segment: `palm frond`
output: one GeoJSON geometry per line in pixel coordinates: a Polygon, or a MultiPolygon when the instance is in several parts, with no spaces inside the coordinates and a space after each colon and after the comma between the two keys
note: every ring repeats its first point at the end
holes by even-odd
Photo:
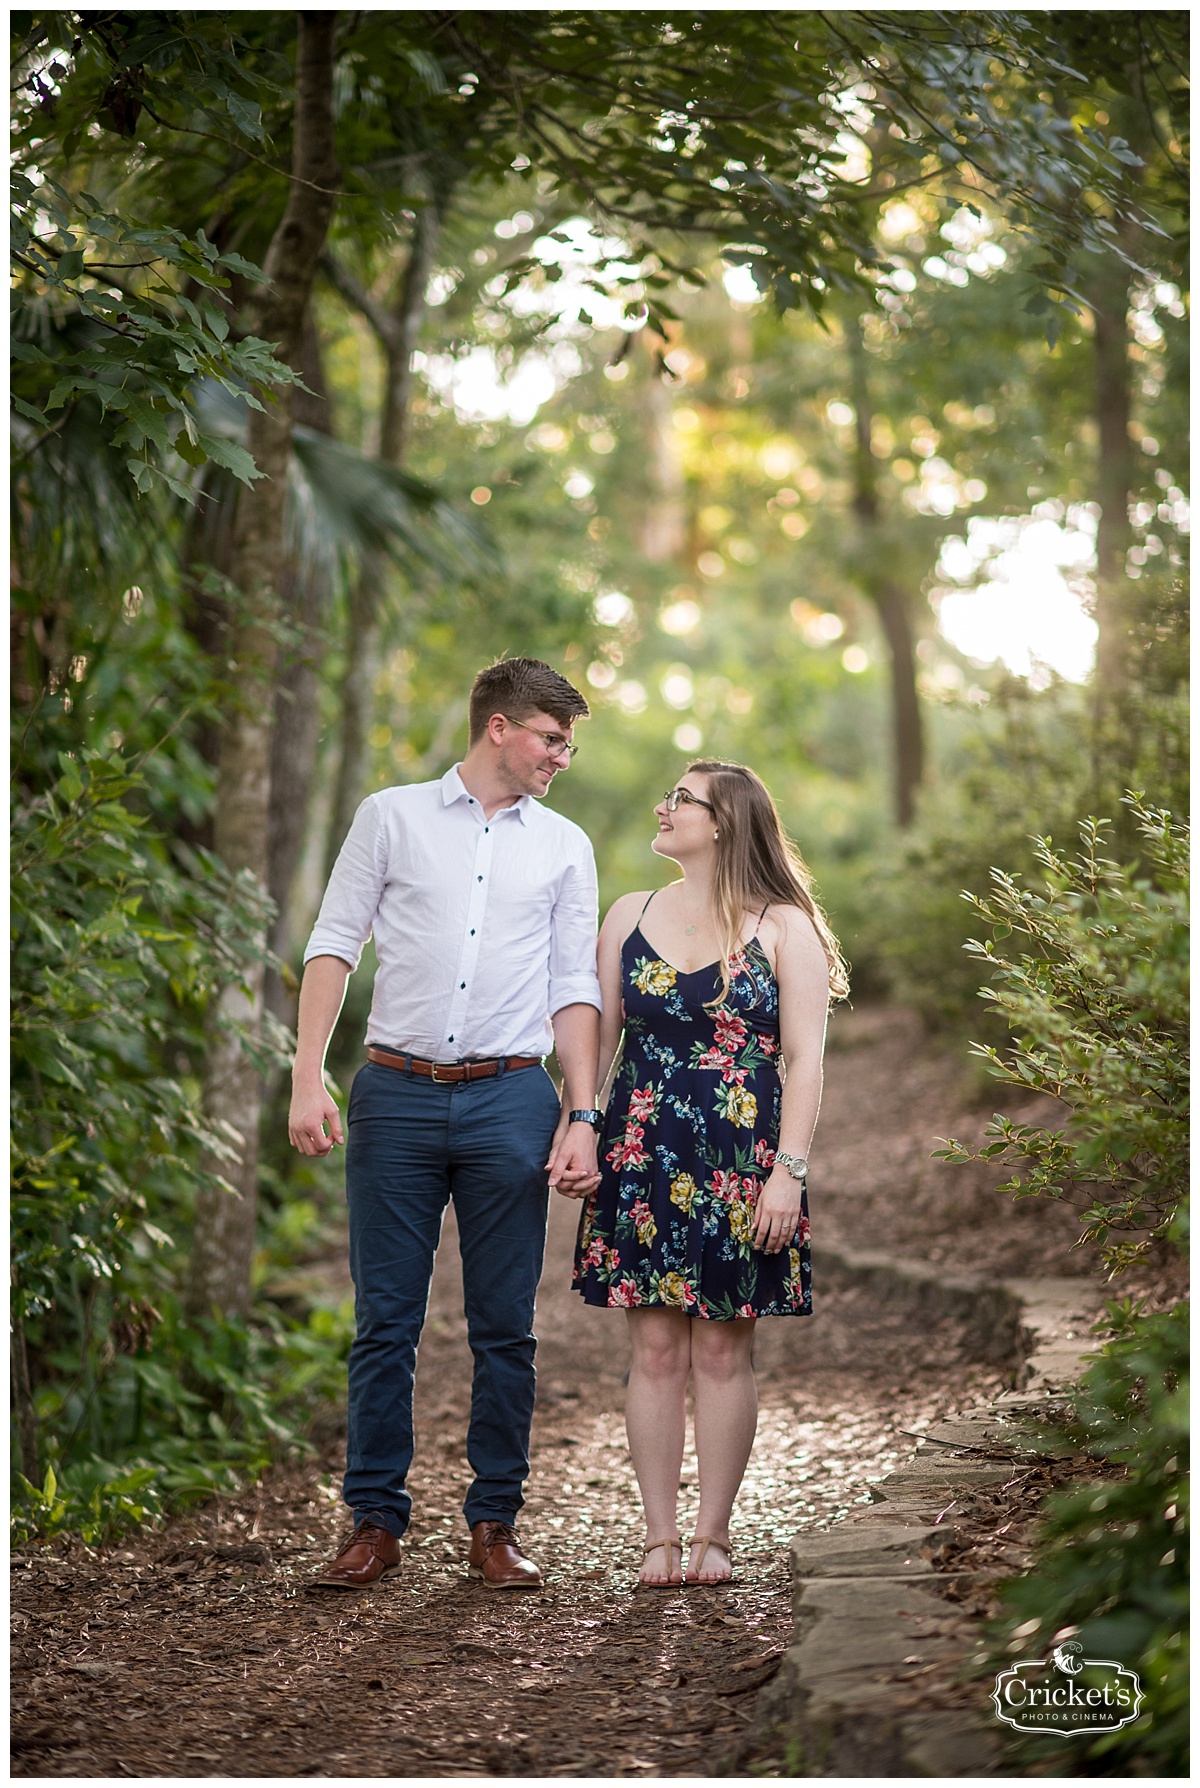
{"type": "Polygon", "coordinates": [[[500,554],[489,530],[476,518],[465,514],[435,487],[398,468],[376,461],[316,430],[298,425],[293,431],[293,472],[289,497],[297,547],[304,556],[383,551],[411,576],[431,575],[443,581],[472,584],[493,580],[502,573],[500,554]]]}

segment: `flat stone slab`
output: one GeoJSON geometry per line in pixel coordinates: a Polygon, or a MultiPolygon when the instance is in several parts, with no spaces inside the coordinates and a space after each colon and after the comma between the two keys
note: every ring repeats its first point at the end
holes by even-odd
{"type": "Polygon", "coordinates": [[[947,1452],[942,1458],[924,1452],[913,1464],[897,1468],[872,1487],[872,1494],[889,1501],[896,1491],[924,1492],[945,1489],[985,1488],[1005,1483],[1013,1477],[1017,1468],[1016,1462],[983,1460],[963,1453],[947,1452]]]}
{"type": "Polygon", "coordinates": [[[910,1526],[857,1522],[846,1522],[831,1530],[798,1534],[791,1544],[791,1563],[797,1589],[808,1579],[869,1577],[894,1579],[931,1575],[934,1568],[928,1555],[944,1548],[955,1531],[949,1527],[928,1525],[910,1526]]]}
{"type": "Polygon", "coordinates": [[[1001,1733],[982,1712],[912,1708],[929,1666],[965,1657],[971,1643],[968,1617],[932,1590],[933,1561],[956,1531],[946,1520],[959,1498],[1006,1483],[1040,1451],[1033,1423],[1078,1378],[1097,1343],[1090,1330],[1103,1294],[1093,1281],[1065,1279],[993,1281],[944,1274],[939,1268],[888,1256],[826,1248],[821,1261],[830,1278],[859,1285],[884,1301],[904,1301],[916,1316],[961,1318],[965,1340],[975,1357],[1013,1366],[1016,1386],[983,1409],[945,1419],[914,1440],[914,1457],[871,1488],[872,1503],[832,1530],[797,1535],[791,1549],[795,1607],[795,1642],[785,1655],[779,1674],[760,1699],[757,1722],[784,1736],[793,1775],[941,1778],[996,1775],[1001,1769],[1001,1733]]]}
{"type": "Polygon", "coordinates": [[[924,1432],[923,1440],[953,1447],[1023,1452],[1029,1449],[1029,1438],[1023,1425],[1005,1421],[992,1413],[958,1416],[938,1423],[924,1432]]]}
{"type": "Polygon", "coordinates": [[[796,1760],[792,1773],[828,1776],[945,1776],[992,1773],[999,1741],[974,1715],[956,1710],[913,1712],[914,1688],[928,1665],[962,1655],[962,1618],[944,1600],[914,1582],[845,1577],[809,1580],[797,1586],[797,1642],[788,1652],[770,1697],[775,1718],[790,1740],[796,1760]]]}
{"type": "Polygon", "coordinates": [[[946,1601],[920,1585],[886,1579],[842,1578],[811,1580],[800,1587],[796,1599],[799,1644],[795,1648],[805,1681],[811,1685],[822,1684],[824,1693],[857,1696],[871,1686],[869,1676],[890,1670],[914,1669],[958,1653],[961,1618],[946,1601]]]}
{"type": "Polygon", "coordinates": [[[999,1756],[999,1743],[996,1735],[981,1726],[979,1720],[970,1711],[946,1710],[910,1715],[901,1722],[901,1749],[911,1773],[917,1777],[945,1778],[957,1776],[983,1776],[995,1773],[999,1756]]]}

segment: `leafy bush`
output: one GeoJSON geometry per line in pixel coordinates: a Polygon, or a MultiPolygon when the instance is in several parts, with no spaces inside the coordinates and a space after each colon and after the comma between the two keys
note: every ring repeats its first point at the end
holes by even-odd
{"type": "MultiPolygon", "coordinates": [[[[1080,1639],[1085,1657],[1114,1658],[1137,1671],[1145,1697],[1138,1719],[1117,1733],[1055,1738],[1055,1770],[1061,1774],[1186,1775],[1188,1771],[1188,1306],[1146,1316],[1128,1302],[1108,1306],[1114,1333],[1080,1384],[1069,1441],[1124,1472],[1049,1498],[1031,1572],[1004,1585],[1004,1615],[992,1628],[995,1668],[1019,1656],[1037,1655],[1070,1638],[1080,1639]]],[[[1042,1736],[1013,1740],[1013,1761],[1046,1764],[1047,1740],[1042,1736]]]]}
{"type": "Polygon", "coordinates": [[[19,1316],[37,1316],[59,1305],[63,1278],[77,1269],[93,1280],[111,1280],[132,1255],[147,1257],[173,1241],[147,1214],[185,1208],[185,1193],[195,1182],[201,1149],[229,1157],[229,1143],[206,1126],[196,1074],[208,993],[224,979],[237,978],[254,951],[262,901],[250,878],[231,880],[216,859],[203,852],[190,875],[174,863],[127,801],[142,786],[142,777],[118,756],[87,752],[79,761],[64,754],[58,784],[16,810],[12,861],[12,1113],[15,1291],[19,1316]]]}
{"type": "Polygon", "coordinates": [[[1067,689],[1038,695],[1015,678],[1002,684],[960,748],[960,759],[922,792],[916,825],[898,837],[869,880],[873,902],[867,922],[853,941],[855,954],[878,959],[892,996],[917,1010],[931,1028],[965,1032],[978,1015],[977,998],[987,976],[964,951],[973,924],[962,893],[986,894],[993,864],[1002,863],[1014,874],[1034,867],[1030,835],[1062,835],[1074,829],[1075,817],[1086,802],[1086,757],[1081,738],[1085,720],[1078,694],[1067,689]]]}
{"type": "Polygon", "coordinates": [[[262,1305],[249,1323],[185,1322],[174,1298],[147,1346],[131,1356],[116,1356],[99,1378],[96,1415],[104,1449],[75,1460],[69,1435],[78,1398],[51,1382],[35,1393],[48,1451],[55,1455],[39,1485],[19,1476],[13,1514],[13,1532],[18,1541],[75,1532],[89,1544],[108,1543],[128,1529],[159,1519],[171,1509],[239,1488],[279,1457],[300,1457],[312,1450],[302,1431],[312,1406],[337,1400],[344,1390],[345,1363],[353,1335],[352,1306],[313,1309],[304,1321],[289,1321],[262,1305]]]}
{"type": "Polygon", "coordinates": [[[240,977],[257,946],[264,899],[249,879],[231,879],[209,854],[174,851],[133,806],[146,792],[140,766],[116,754],[62,755],[58,782],[16,807],[12,866],[12,1295],[19,1479],[14,1520],[21,1534],[75,1531],[99,1539],[160,1513],[173,1502],[231,1487],[279,1452],[304,1446],[300,1430],[311,1404],[335,1394],[335,1374],[349,1346],[348,1316],[321,1310],[283,1313],[262,1304],[248,1325],[184,1322],[170,1256],[185,1251],[203,1154],[228,1155],[229,1141],[214,1133],[200,1106],[200,1078],[206,1008],[215,987],[240,977]]]}
{"type": "Polygon", "coordinates": [[[856,961],[878,962],[893,997],[917,1009],[930,1027],[965,1033],[977,1018],[976,998],[987,978],[985,966],[964,951],[974,921],[961,895],[986,896],[995,864],[1018,876],[1037,870],[1036,839],[1073,837],[1081,812],[1115,813],[1110,841],[1118,855],[1135,855],[1141,847],[1135,820],[1119,799],[1128,788],[1153,789],[1160,804],[1184,813],[1188,804],[1186,645],[1181,659],[1179,641],[1186,640],[1186,617],[1176,584],[1160,578],[1141,586],[1143,607],[1132,637],[1138,656],[1135,679],[1121,704],[1097,712],[1091,694],[1066,684],[1036,692],[1022,678],[999,679],[982,714],[972,716],[964,734],[962,714],[942,717],[941,774],[932,776],[922,794],[916,823],[877,858],[864,919],[850,940],[856,961]]]}
{"type": "MultiPolygon", "coordinates": [[[[1014,1041],[1005,1049],[974,1045],[992,1073],[1012,1087],[1052,1095],[1068,1109],[1063,1129],[1013,1123],[998,1113],[978,1154],[953,1141],[941,1153],[946,1160],[1014,1159],[1019,1171],[1007,1188],[1020,1196],[1072,1197],[1083,1186],[1091,1193],[1081,1240],[1096,1245],[1110,1274],[1131,1266],[1158,1238],[1183,1246],[1188,1137],[1187,980],[1187,839],[1168,812],[1128,796],[1127,809],[1141,840],[1144,870],[1121,865],[1100,854],[1107,822],[1088,820],[1081,829],[1083,851],[1070,861],[1041,839],[1034,848],[1044,887],[1026,889],[1013,874],[993,870],[993,893],[968,903],[992,928],[992,940],[966,945],[994,982],[981,992],[1003,1015],[1014,1041]]],[[[993,1629],[994,1668],[1077,1636],[1087,1656],[1116,1659],[1139,1673],[1146,1700],[1137,1720],[1117,1733],[1057,1737],[1049,1760],[1044,1736],[1014,1739],[1014,1761],[1074,1774],[1187,1774],[1186,1566],[1187,1306],[1149,1314],[1128,1300],[1108,1306],[1111,1336],[1076,1392],[1071,1441],[1115,1469],[1109,1477],[1049,1499],[1030,1572],[1003,1587],[1004,1617],[993,1629]]]]}
{"type": "Polygon", "coordinates": [[[1002,1053],[990,1045],[973,1046],[993,1074],[1011,1086],[1052,1095],[1069,1109],[1064,1130],[1017,1124],[998,1114],[987,1129],[989,1141],[977,1156],[955,1142],[939,1153],[949,1160],[1018,1159],[1023,1170],[1005,1187],[1020,1196],[1072,1197],[1079,1186],[1098,1189],[1084,1217],[1084,1239],[1097,1242],[1109,1269],[1119,1272],[1169,1232],[1188,1180],[1188,1061],[1187,836],[1167,811],[1127,801],[1141,835],[1148,876],[1099,855],[1106,823],[1089,819],[1081,829],[1083,853],[1070,861],[1039,840],[1035,854],[1046,875],[1044,891],[1023,888],[1014,876],[994,869],[991,897],[969,897],[970,907],[994,929],[992,941],[970,940],[965,948],[990,971],[994,984],[981,992],[1001,1012],[1017,1041],[1002,1053]]]}

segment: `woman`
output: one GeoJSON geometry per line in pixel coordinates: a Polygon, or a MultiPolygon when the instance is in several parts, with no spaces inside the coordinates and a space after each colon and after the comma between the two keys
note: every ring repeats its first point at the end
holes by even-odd
{"type": "Polygon", "coordinates": [[[655,809],[659,831],[650,848],[679,864],[684,877],[657,892],[629,894],[615,901],[600,932],[601,1070],[611,1068],[624,1030],[624,1057],[606,1112],[601,1145],[601,1181],[583,1210],[573,1283],[588,1303],[625,1309],[633,1349],[625,1421],[648,1524],[639,1582],[648,1586],[728,1581],[733,1574],[728,1522],[754,1438],[758,1406],[750,1350],[760,1316],[811,1313],[805,1159],[817,1118],[827,1006],[848,988],[839,948],[812,897],[808,871],[786,839],[769,793],[754,772],[737,765],[698,759],[655,809]],[[677,1519],[688,1375],[692,1378],[700,1505],[685,1572],[677,1519]]]}

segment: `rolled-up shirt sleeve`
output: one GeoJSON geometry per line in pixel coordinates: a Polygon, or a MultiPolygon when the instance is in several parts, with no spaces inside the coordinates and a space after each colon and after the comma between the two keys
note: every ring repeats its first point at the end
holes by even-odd
{"type": "Polygon", "coordinates": [[[570,1004],[585,1003],[603,1009],[596,962],[598,919],[598,888],[594,858],[589,847],[571,865],[564,876],[552,913],[549,970],[549,1011],[551,1016],[570,1004]]]}
{"type": "Polygon", "coordinates": [[[342,960],[355,970],[374,924],[385,882],[386,856],[383,824],[378,799],[370,795],[359,807],[333,869],[304,956],[305,964],[316,957],[330,955],[342,960]]]}

